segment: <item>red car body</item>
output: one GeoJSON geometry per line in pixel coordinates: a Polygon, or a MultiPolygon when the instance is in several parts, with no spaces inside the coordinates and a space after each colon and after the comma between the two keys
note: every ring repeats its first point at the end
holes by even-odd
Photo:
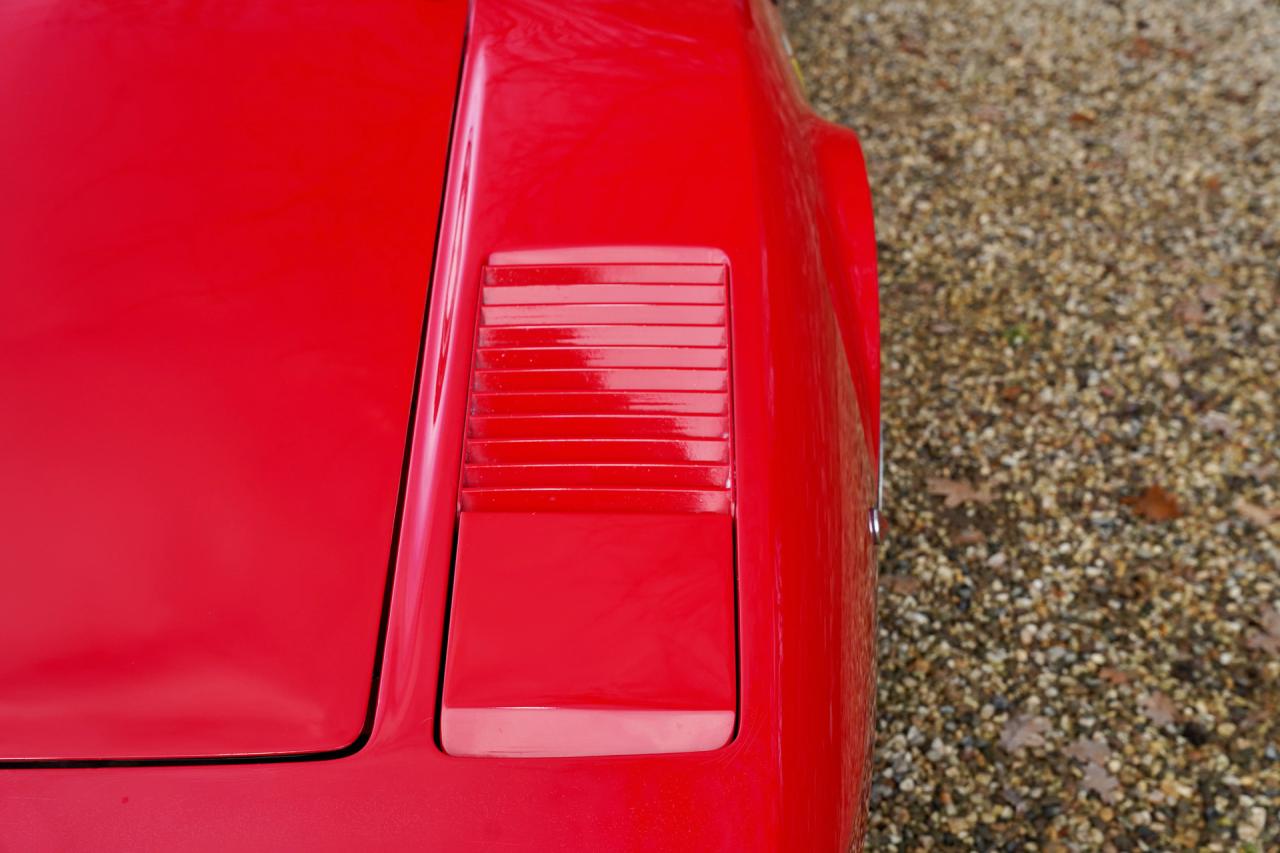
{"type": "Polygon", "coordinates": [[[546,849],[823,850],[860,844],[873,733],[875,560],[869,521],[879,477],[879,331],[871,202],[856,137],[812,115],[787,61],[777,10],[764,0],[553,3],[548,0],[386,0],[355,4],[31,1],[0,6],[0,570],[0,838],[17,849],[546,849]]]}

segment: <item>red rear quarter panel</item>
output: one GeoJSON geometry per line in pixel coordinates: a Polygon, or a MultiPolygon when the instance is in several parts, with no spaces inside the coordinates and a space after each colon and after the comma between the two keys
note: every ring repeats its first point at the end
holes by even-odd
{"type": "Polygon", "coordinates": [[[819,137],[830,131],[809,113],[779,47],[779,20],[768,2],[592,2],[567,6],[550,0],[476,1],[471,22],[433,278],[376,711],[367,743],[346,757],[253,764],[0,770],[0,822],[7,842],[22,848],[350,849],[355,846],[455,850],[843,850],[860,837],[874,693],[874,564],[865,516],[874,498],[873,442],[867,434],[878,418],[878,341],[872,332],[874,265],[865,182],[830,188],[819,137]],[[724,748],[701,753],[602,758],[474,758],[445,755],[436,742],[441,661],[455,525],[465,410],[482,268],[491,253],[556,246],[709,246],[725,253],[730,266],[739,688],[737,732],[724,748]],[[856,229],[831,225],[836,208],[856,229]]]}

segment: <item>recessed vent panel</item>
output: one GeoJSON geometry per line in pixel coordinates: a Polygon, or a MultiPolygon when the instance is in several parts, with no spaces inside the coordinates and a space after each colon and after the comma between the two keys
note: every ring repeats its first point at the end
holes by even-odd
{"type": "Polygon", "coordinates": [[[494,256],[484,273],[470,395],[461,498],[462,509],[476,511],[613,511],[730,513],[732,508],[731,421],[727,265],[714,253],[696,250],[677,262],[636,257],[600,262],[578,254],[516,253],[494,256]]]}
{"type": "Polygon", "coordinates": [[[471,379],[439,734],[443,750],[455,755],[549,757],[649,754],[715,750],[729,741],[736,722],[730,372],[727,263],[719,251],[647,247],[553,250],[493,255],[484,271],[471,379]]]}

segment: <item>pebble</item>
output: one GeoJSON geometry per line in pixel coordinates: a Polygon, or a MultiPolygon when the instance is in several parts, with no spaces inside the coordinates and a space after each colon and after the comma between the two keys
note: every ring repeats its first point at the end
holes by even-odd
{"type": "Polygon", "coordinates": [[[875,197],[881,297],[889,536],[880,565],[919,580],[918,588],[881,590],[877,751],[867,849],[1280,851],[1280,658],[1258,640],[1265,606],[1280,606],[1280,529],[1241,517],[1237,502],[1280,509],[1280,6],[1271,0],[1146,0],[1141,3],[1044,0],[792,0],[781,5],[812,102],[821,115],[855,128],[862,141],[875,197]],[[1110,745],[1105,771],[1119,782],[1111,802],[1081,784],[1087,767],[1061,751],[1086,732],[1110,745]],[[1003,726],[1019,713],[1047,718],[1044,746],[1009,752],[998,746],[1003,726]],[[995,498],[948,508],[925,485],[930,476],[970,482],[995,498]],[[1157,485],[1176,502],[1175,517],[1151,522],[1125,501],[1157,485]],[[1141,711],[1141,698],[1159,693],[1178,711],[1171,725],[1156,725],[1141,711]]]}

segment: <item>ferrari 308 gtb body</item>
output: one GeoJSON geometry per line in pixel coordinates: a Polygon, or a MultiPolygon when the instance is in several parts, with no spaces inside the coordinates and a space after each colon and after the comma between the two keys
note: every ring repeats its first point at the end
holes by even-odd
{"type": "Polygon", "coordinates": [[[777,11],[767,0],[376,0],[326,3],[303,0],[20,0],[0,5],[0,848],[24,849],[834,850],[860,845],[872,735],[879,349],[873,226],[865,171],[855,136],[812,114],[789,64],[777,11]]]}

